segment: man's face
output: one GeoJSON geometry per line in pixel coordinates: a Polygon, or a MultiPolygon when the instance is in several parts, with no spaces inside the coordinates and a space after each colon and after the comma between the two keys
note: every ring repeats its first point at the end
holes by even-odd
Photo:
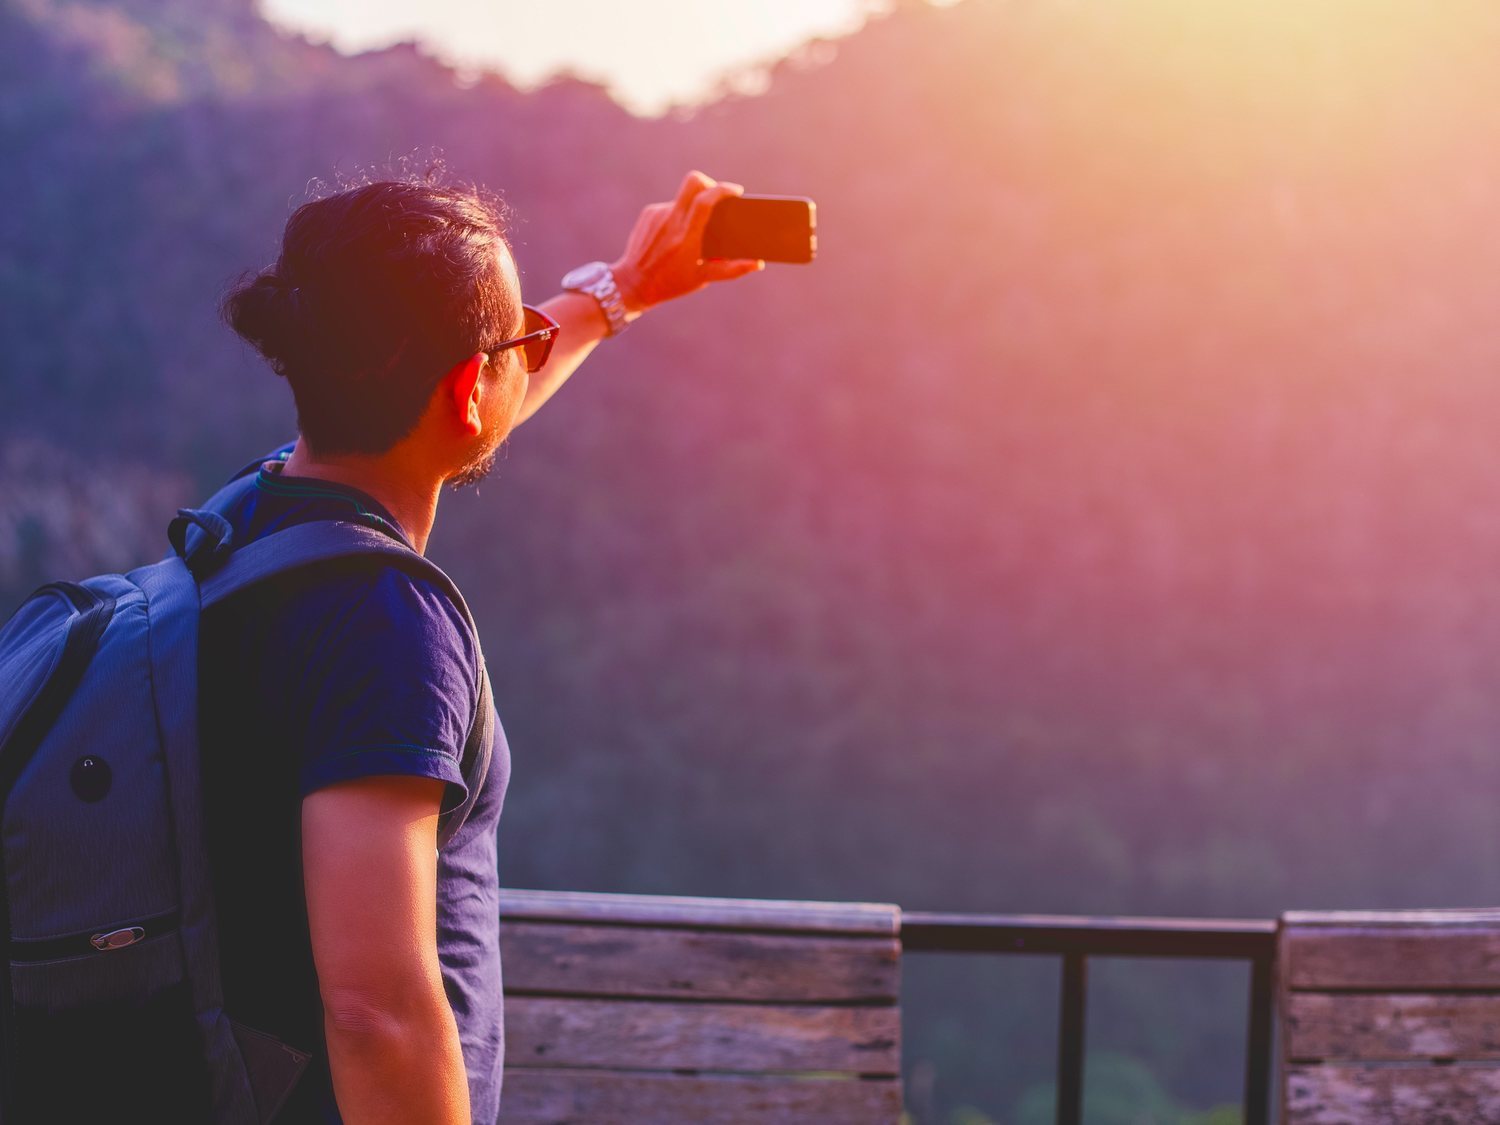
{"type": "MultiPolygon", "coordinates": [[[[475,438],[461,465],[446,481],[456,490],[477,484],[493,470],[499,453],[518,414],[528,386],[528,376],[522,347],[513,347],[490,355],[490,360],[480,372],[481,391],[480,406],[483,430],[475,438]]],[[[521,290],[516,268],[507,248],[502,245],[497,248],[497,258],[504,284],[510,296],[513,322],[503,334],[506,340],[523,334],[524,316],[521,306],[521,290]]]]}

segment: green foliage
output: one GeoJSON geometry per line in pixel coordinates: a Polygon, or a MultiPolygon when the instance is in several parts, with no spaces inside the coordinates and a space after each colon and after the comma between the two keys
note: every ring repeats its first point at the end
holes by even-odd
{"type": "MultiPolygon", "coordinates": [[[[1097,1052],[1089,1056],[1085,1072],[1084,1113],[1089,1125],[1236,1125],[1240,1120],[1239,1110],[1232,1107],[1221,1107],[1202,1113],[1189,1110],[1164,1089],[1156,1075],[1139,1060],[1113,1052],[1097,1052]]],[[[1054,1125],[1056,1110],[1055,1087],[1049,1084],[1034,1086],[1024,1094],[1015,1107],[1014,1118],[1016,1125],[1054,1125]]]]}
{"type": "Polygon", "coordinates": [[[1243,1118],[1242,1110],[1238,1106],[1224,1105],[1215,1107],[1202,1113],[1190,1114],[1184,1118],[1184,1125],[1241,1125],[1243,1118]]]}

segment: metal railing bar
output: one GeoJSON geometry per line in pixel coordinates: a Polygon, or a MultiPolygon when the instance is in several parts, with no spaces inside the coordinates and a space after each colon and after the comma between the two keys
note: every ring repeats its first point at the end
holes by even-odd
{"type": "Polygon", "coordinates": [[[1267,953],[1254,959],[1251,966],[1244,1103],[1244,1125],[1268,1125],[1270,1118],[1269,1109],[1273,1027],[1273,954],[1267,953]]]}
{"type": "Polygon", "coordinates": [[[1081,1125],[1082,1118],[1087,976],[1087,961],[1082,953],[1073,952],[1064,955],[1062,964],[1057,1077],[1056,1125],[1081,1125]]]}
{"type": "Polygon", "coordinates": [[[1033,915],[986,915],[902,911],[900,938],[904,952],[980,952],[1135,957],[1254,959],[1272,954],[1278,924],[1273,920],[1112,917],[1095,918],[1033,915]]]}
{"type": "Polygon", "coordinates": [[[969,953],[1059,955],[1063,960],[1059,1029],[1056,1114],[1057,1125],[1081,1125],[1085,1052],[1087,958],[1102,957],[1235,960],[1249,963],[1251,973],[1245,1066],[1244,1125],[1269,1125],[1273,1042],[1274,968],[1278,923],[1274,920],[968,914],[902,911],[899,939],[903,953],[969,953]]]}

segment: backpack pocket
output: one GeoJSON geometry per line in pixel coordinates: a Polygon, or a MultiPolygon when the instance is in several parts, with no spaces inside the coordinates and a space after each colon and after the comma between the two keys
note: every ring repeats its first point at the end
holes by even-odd
{"type": "Polygon", "coordinates": [[[11,962],[13,1059],[9,1102],[18,1122],[112,1120],[124,1114],[132,1120],[170,1122],[209,1121],[212,1113],[211,1088],[189,982],[182,978],[177,932],[169,931],[119,947],[51,960],[11,962]]]}
{"type": "Polygon", "coordinates": [[[231,1019],[229,1023],[242,1055],[262,1125],[272,1122],[310,1062],[312,1056],[288,1045],[272,1036],[231,1019]]]}

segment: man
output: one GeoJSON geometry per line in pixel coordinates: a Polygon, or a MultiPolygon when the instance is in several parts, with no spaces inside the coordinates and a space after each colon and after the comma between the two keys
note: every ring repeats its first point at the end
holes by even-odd
{"type": "MultiPolygon", "coordinates": [[[[458,607],[434,585],[385,562],[313,566],[247,591],[206,612],[202,627],[201,713],[206,815],[219,919],[226,1013],[313,1056],[277,1121],[453,1125],[496,1120],[503,1054],[495,831],[509,775],[509,756],[498,722],[486,776],[465,777],[463,751],[479,696],[480,651],[458,607]],[[467,820],[439,850],[439,820],[467,802],[467,820]]],[[[540,408],[602,339],[656,305],[763,267],[759,261],[700,261],[701,234],[715,202],[742,189],[693,172],[672,201],[644,208],[618,260],[575,270],[538,310],[525,309],[497,205],[478,192],[419,183],[373,183],[301,206],[288,221],[278,262],[225,297],[224,316],[292,384],[300,438],[281,458],[262,464],[251,488],[224,513],[239,544],[307,519],[355,519],[425,552],[442,486],[474,483],[488,471],[509,431],[540,408]]]]}

